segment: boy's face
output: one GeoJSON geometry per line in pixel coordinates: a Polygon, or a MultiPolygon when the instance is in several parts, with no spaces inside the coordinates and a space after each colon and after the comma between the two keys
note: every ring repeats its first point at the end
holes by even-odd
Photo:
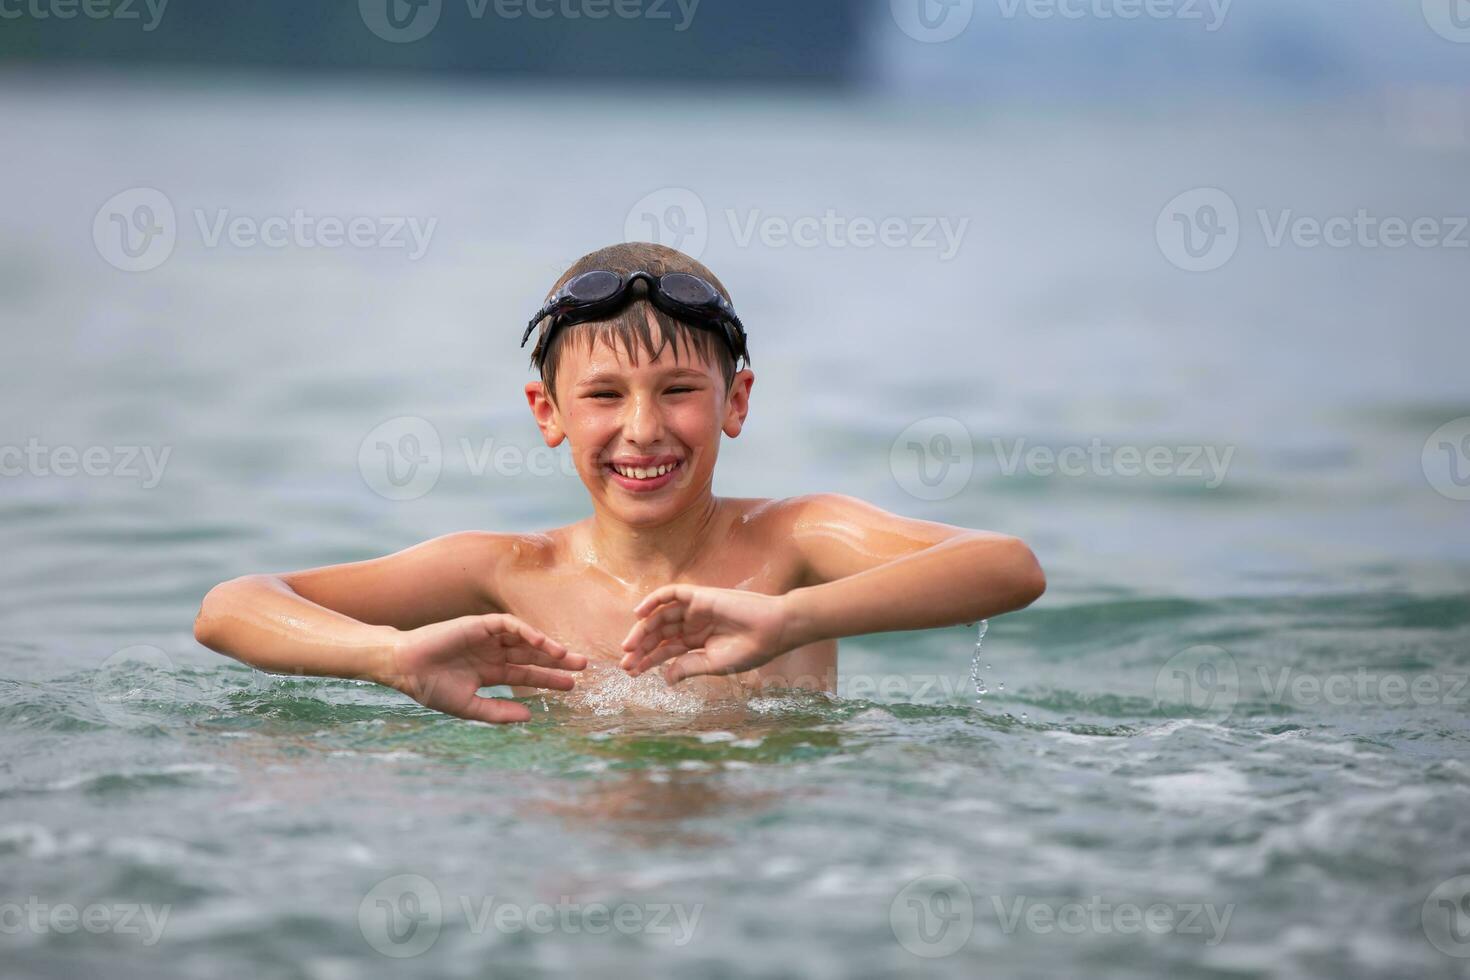
{"type": "MultiPolygon", "coordinates": [[[[556,380],[558,402],[553,406],[540,381],[526,384],[526,395],[548,447],[569,439],[578,473],[592,496],[595,507],[629,524],[655,526],[681,513],[710,492],[721,432],[735,438],[743,426],[754,376],[748,368],[737,373],[727,396],[720,368],[685,350],[676,363],[671,342],[652,361],[643,350],[635,367],[622,352],[599,341],[591,350],[571,343],[562,347],[556,380]],[[656,470],[674,467],[662,476],[656,470]]],[[[660,329],[649,313],[654,338],[660,329]]]]}

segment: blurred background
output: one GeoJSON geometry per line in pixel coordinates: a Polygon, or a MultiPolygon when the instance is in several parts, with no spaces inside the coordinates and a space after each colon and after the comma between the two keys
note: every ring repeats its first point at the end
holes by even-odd
{"type": "MultiPolygon", "coordinates": [[[[306,705],[365,697],[346,685],[234,700],[218,684],[243,674],[192,642],[191,620],[206,589],[232,576],[372,557],[457,529],[541,529],[587,516],[587,494],[559,452],[546,452],[525,406],[522,330],[555,278],[580,255],[618,240],[656,240],[698,257],[724,281],[748,327],[756,382],[748,428],[722,447],[715,492],[736,497],[843,491],[907,515],[1021,534],[1040,555],[1051,584],[1042,604],[993,624],[990,702],[1006,720],[953,731],[960,714],[828,717],[836,769],[795,750],[740,792],[822,786],[844,804],[735,827],[776,836],[758,870],[682,853],[515,838],[518,814],[495,824],[540,864],[502,864],[510,884],[581,873],[699,896],[718,914],[686,970],[834,976],[923,965],[884,924],[889,898],[912,877],[934,870],[1015,888],[1213,896],[1242,903],[1230,941],[1210,948],[976,940],[937,966],[1072,975],[1462,975],[1463,957],[1429,938],[1426,897],[1470,850],[1464,699],[1445,693],[1466,674],[1470,466],[1470,195],[1470,4],[1463,0],[828,0],[424,0],[227,4],[176,0],[0,0],[0,326],[6,345],[0,416],[4,715],[0,857],[17,893],[150,895],[179,909],[161,959],[189,973],[336,976],[389,963],[366,950],[350,918],[421,783],[335,768],[373,741],[342,735],[355,723],[432,724],[379,702],[346,720],[306,705]],[[1316,678],[1364,667],[1445,681],[1431,705],[1285,703],[1261,669],[1287,663],[1316,678]],[[1211,685],[1228,665],[1236,722],[1211,728],[1151,729],[1174,655],[1207,643],[1211,685]],[[120,737],[95,698],[99,667],[141,657],[171,678],[160,738],[120,737]],[[300,771],[340,793],[286,819],[241,787],[242,771],[300,771]],[[270,741],[262,755],[195,757],[252,733],[270,741]],[[201,834],[228,789],[230,846],[201,834]]],[[[843,641],[846,672],[936,670],[964,695],[972,637],[843,641]]],[[[486,945],[462,936],[415,964],[446,976],[470,972],[485,949],[527,971],[640,961],[625,950],[486,945]]],[[[17,968],[45,977],[104,962],[111,947],[51,932],[14,937],[17,968]]],[[[417,870],[481,841],[442,798],[435,831],[415,838],[417,870]]],[[[507,769],[586,775],[587,741],[514,755],[507,769]]],[[[450,729],[408,749],[447,760],[447,784],[486,760],[450,729]]]]}

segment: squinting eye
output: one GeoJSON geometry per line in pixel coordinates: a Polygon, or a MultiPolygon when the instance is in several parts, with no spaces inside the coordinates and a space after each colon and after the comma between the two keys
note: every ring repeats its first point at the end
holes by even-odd
{"type": "Polygon", "coordinates": [[[669,389],[670,393],[679,392],[691,392],[696,389],[689,387],[677,387],[669,389]]]}
{"type": "Polygon", "coordinates": [[[594,393],[590,397],[596,399],[600,399],[605,396],[607,397],[616,398],[617,394],[614,392],[603,391],[594,393]]]}

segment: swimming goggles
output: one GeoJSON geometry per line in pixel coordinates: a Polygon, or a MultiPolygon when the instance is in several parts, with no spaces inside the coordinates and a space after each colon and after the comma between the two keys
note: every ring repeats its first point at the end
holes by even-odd
{"type": "Polygon", "coordinates": [[[720,331],[735,359],[748,358],[745,329],[729,301],[708,280],[689,273],[674,272],[656,276],[644,271],[621,274],[599,269],[577,275],[567,282],[530,321],[520,345],[524,347],[532,332],[543,319],[551,316],[552,320],[540,346],[545,351],[554,332],[562,326],[605,318],[633,301],[632,285],[641,280],[647,284],[647,297],[654,307],[679,320],[702,328],[720,331]]]}

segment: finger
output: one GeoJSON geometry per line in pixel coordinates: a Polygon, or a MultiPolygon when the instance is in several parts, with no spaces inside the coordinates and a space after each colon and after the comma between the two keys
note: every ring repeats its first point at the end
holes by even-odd
{"type": "Polygon", "coordinates": [[[666,663],[662,672],[667,684],[671,686],[689,677],[725,673],[716,666],[704,649],[696,649],[666,663]]]}
{"type": "Polygon", "coordinates": [[[476,696],[466,706],[460,716],[467,719],[492,724],[501,724],[525,722],[531,720],[531,711],[526,705],[503,699],[487,698],[476,696]]]}
{"type": "Polygon", "coordinates": [[[541,649],[523,644],[503,647],[487,653],[487,663],[497,666],[502,664],[531,665],[566,670],[580,671],[587,666],[588,660],[583,654],[567,653],[558,658],[541,649]]]}
{"type": "Polygon", "coordinates": [[[642,658],[646,656],[661,644],[676,640],[686,640],[686,649],[703,644],[702,636],[696,643],[691,639],[691,635],[687,622],[678,622],[666,625],[643,636],[633,648],[625,653],[620,664],[626,669],[635,665],[642,658]]]}
{"type": "Polygon", "coordinates": [[[692,599],[694,591],[692,586],[686,584],[665,585],[646,596],[634,609],[634,614],[641,617],[655,609],[661,604],[674,601],[681,602],[687,602],[692,599]]]}
{"type": "Polygon", "coordinates": [[[664,627],[682,622],[686,611],[686,607],[677,601],[658,607],[634,625],[622,644],[623,650],[636,651],[652,635],[655,641],[665,635],[663,631],[664,627]]]}
{"type": "Polygon", "coordinates": [[[514,637],[529,645],[543,650],[553,657],[559,658],[567,653],[566,647],[518,618],[508,614],[489,614],[483,618],[487,628],[492,634],[507,638],[514,637]]]}
{"type": "Polygon", "coordinates": [[[502,683],[514,686],[538,688],[565,691],[573,690],[575,683],[573,677],[563,671],[534,666],[509,666],[504,670],[502,683]]]}
{"type": "Polygon", "coordinates": [[[630,673],[637,676],[656,666],[676,657],[688,652],[696,647],[681,638],[674,638],[659,644],[654,650],[640,658],[633,664],[630,673]]]}

